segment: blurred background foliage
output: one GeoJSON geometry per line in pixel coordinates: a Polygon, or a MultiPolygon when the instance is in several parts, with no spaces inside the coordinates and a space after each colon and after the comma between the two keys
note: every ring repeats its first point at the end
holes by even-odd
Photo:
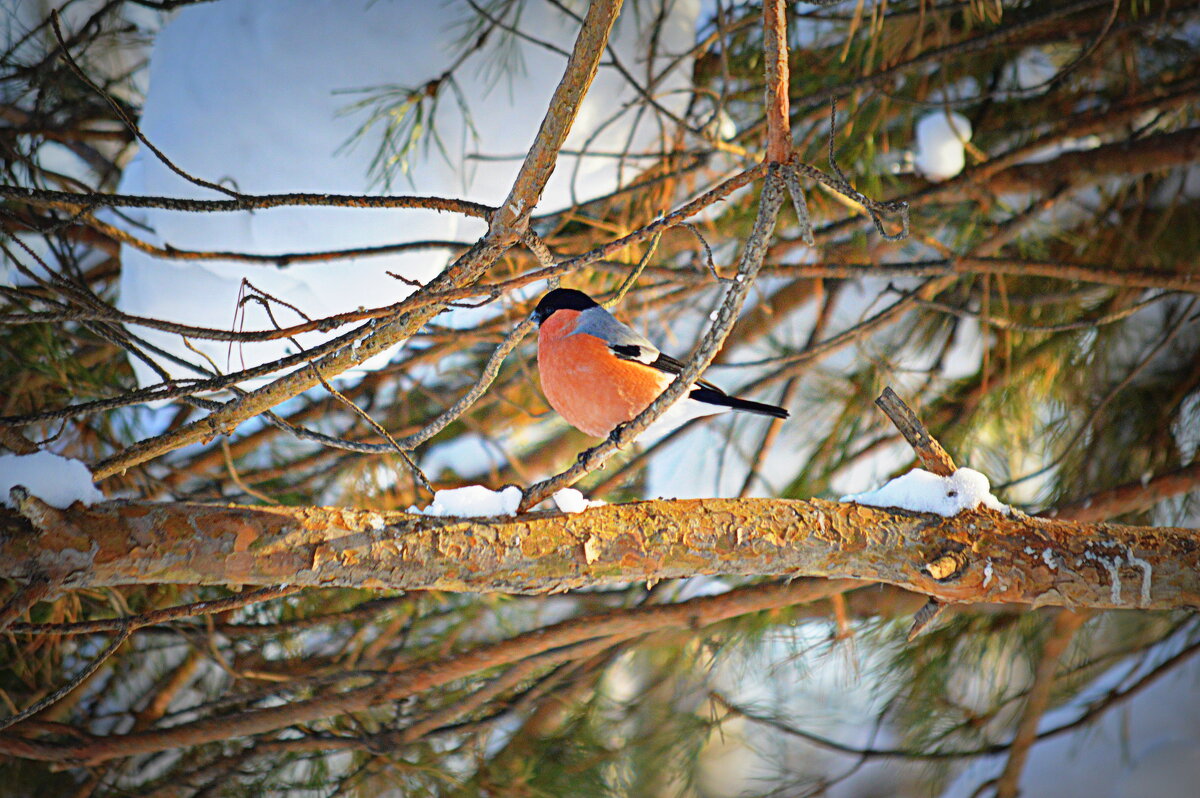
{"type": "MultiPolygon", "coordinates": [[[[1001,498],[1034,514],[1097,500],[1102,519],[1195,526],[1200,496],[1200,326],[1197,321],[1200,237],[1200,10],[1195,2],[861,2],[789,6],[792,122],[798,158],[827,169],[830,100],[838,101],[837,162],[863,194],[910,202],[912,235],[900,244],[883,241],[853,201],[809,185],[816,246],[805,246],[793,209],[785,209],[753,297],[711,376],[727,388],[790,407],[794,419],[781,426],[741,419],[702,422],[623,454],[580,486],[597,499],[722,495],[836,498],[911,466],[911,453],[871,403],[884,385],[896,385],[958,462],[987,472],[1001,498]],[[970,122],[962,174],[935,181],[918,171],[917,121],[953,110],[970,122]],[[1131,483],[1148,489],[1107,505],[1104,491],[1131,483]],[[1175,471],[1184,473],[1167,492],[1153,489],[1175,471]]],[[[748,616],[696,631],[655,633],[576,661],[530,670],[504,687],[500,668],[371,711],[192,749],[64,768],[15,759],[0,763],[5,795],[495,795],[499,796],[982,795],[1005,764],[1056,614],[995,607],[963,607],[911,644],[903,638],[921,599],[876,585],[806,606],[748,616]],[[418,739],[355,744],[432,719],[418,739]]],[[[733,580],[695,580],[538,598],[314,589],[222,614],[145,627],[76,691],[39,717],[44,735],[105,734],[239,712],[334,691],[405,662],[435,662],[473,645],[595,611],[674,601],[734,586],[733,580]]],[[[97,95],[61,58],[45,17],[50,3],[5,2],[6,49],[0,65],[0,142],[5,184],[64,190],[111,191],[137,143],[113,109],[137,119],[146,89],[146,50],[162,20],[188,2],[80,2],[64,31],[78,62],[114,102],[97,95]],[[84,177],[59,171],[66,152],[86,166],[84,177]]],[[[624,153],[629,188],[534,221],[557,260],[588,250],[647,223],[761,158],[764,133],[762,7],[754,2],[705,3],[691,58],[693,90],[682,117],[642,104],[663,131],[655,152],[624,153]]],[[[112,303],[121,266],[119,242],[72,214],[6,200],[1,218],[8,267],[0,342],[1,415],[16,417],[125,393],[137,387],[122,347],[91,322],[19,320],[56,292],[85,291],[112,303]],[[20,287],[21,241],[62,274],[54,287],[20,287]]],[[[250,423],[227,440],[182,450],[101,484],[110,496],[403,508],[424,500],[398,457],[332,449],[250,423]]],[[[1197,620],[1190,614],[1111,612],[1088,618],[1059,662],[1042,732],[1062,726],[1087,750],[1094,729],[1169,672],[1186,672],[1177,712],[1195,711],[1197,620]]],[[[474,408],[414,453],[435,485],[528,483],[568,465],[591,441],[559,422],[539,393],[531,339],[520,346],[474,408]]],[[[434,320],[388,366],[341,384],[342,392],[397,437],[417,431],[471,386],[497,343],[529,310],[537,292],[516,289],[496,298],[464,328],[434,320]]],[[[727,276],[756,210],[756,192],[741,191],[667,234],[617,313],[683,357],[720,297],[704,249],[727,276]]],[[[438,99],[470,109],[472,97],[437,87],[392,87],[346,102],[369,111],[356,146],[378,147],[375,181],[404,190],[407,158],[453,156],[436,137],[438,99]]],[[[130,405],[104,412],[0,428],[0,444],[20,454],[41,446],[92,463],[149,434],[197,419],[194,407],[130,405]]],[[[0,644],[0,715],[52,692],[107,645],[105,635],[5,635],[0,644]]],[[[35,607],[27,621],[52,624],[135,613],[237,591],[163,585],[73,592],[35,607]]],[[[379,441],[373,428],[321,390],[280,407],[283,416],[350,440],[379,441]]],[[[565,283],[600,297],[616,288],[647,249],[642,245],[565,277],[565,283]]],[[[515,0],[476,4],[464,48],[515,0]]],[[[514,278],[538,266],[529,253],[513,250],[488,280],[514,278]]],[[[520,70],[500,34],[480,45],[495,68],[520,70]]],[[[1057,763],[1063,781],[1086,784],[1084,754],[1057,763]]],[[[1112,783],[1112,795],[1193,795],[1195,780],[1139,794],[1112,783]]],[[[1123,778],[1136,778],[1143,748],[1131,730],[1123,778]]]]}

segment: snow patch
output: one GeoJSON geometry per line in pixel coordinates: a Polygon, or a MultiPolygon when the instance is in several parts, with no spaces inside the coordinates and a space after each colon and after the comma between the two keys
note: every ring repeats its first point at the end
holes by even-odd
{"type": "Polygon", "coordinates": [[[77,500],[86,505],[105,500],[103,494],[95,488],[90,470],[83,462],[66,458],[47,452],[40,452],[30,455],[0,455],[0,504],[12,507],[9,494],[13,486],[20,485],[47,504],[63,510],[77,500]]]}
{"type": "Polygon", "coordinates": [[[1008,514],[1011,509],[990,493],[990,482],[984,474],[969,468],[960,468],[951,476],[943,477],[921,469],[915,469],[875,490],[841,497],[840,501],[880,507],[892,507],[918,512],[928,512],[950,517],[982,505],[1008,514]]]}
{"type": "Polygon", "coordinates": [[[1140,590],[1140,605],[1145,606],[1149,604],[1150,600],[1150,593],[1152,574],[1152,565],[1147,561],[1134,555],[1131,548],[1127,548],[1126,553],[1128,562],[1142,570],[1142,580],[1140,590]]]}
{"type": "Polygon", "coordinates": [[[480,485],[472,485],[459,488],[435,491],[433,503],[422,510],[412,505],[408,512],[432,516],[479,517],[515,515],[523,495],[521,489],[515,486],[509,486],[499,491],[494,491],[480,485]]]}
{"type": "Polygon", "coordinates": [[[984,569],[984,579],[982,585],[985,589],[993,578],[993,565],[991,560],[989,557],[984,569]]]}
{"type": "Polygon", "coordinates": [[[1114,604],[1118,604],[1122,603],[1121,594],[1121,581],[1119,571],[1118,564],[1107,559],[1097,557],[1097,559],[1106,569],[1110,575],[1111,579],[1111,599],[1114,604]]]}
{"type": "MultiPolygon", "coordinates": [[[[1120,570],[1123,560],[1120,551],[1110,556],[1103,556],[1091,550],[1092,543],[1088,543],[1088,547],[1083,554],[1083,560],[1092,560],[1105,569],[1110,577],[1110,597],[1113,604],[1123,604],[1121,593],[1122,589],[1120,570]]],[[[1149,563],[1134,557],[1132,550],[1127,548],[1126,551],[1131,565],[1137,565],[1141,568],[1143,575],[1141,589],[1141,598],[1143,603],[1148,602],[1149,598],[1151,567],[1149,563]]],[[[1076,565],[1082,564],[1077,560],[1076,565]]]]}
{"type": "Polygon", "coordinates": [[[587,509],[607,505],[603,500],[588,500],[579,490],[567,487],[557,491],[552,497],[555,504],[561,512],[570,514],[582,512],[587,509]]]}
{"type": "Polygon", "coordinates": [[[916,128],[916,151],[913,164],[919,172],[931,181],[938,182],[946,180],[960,173],[965,165],[964,143],[972,138],[972,130],[969,120],[957,113],[948,113],[938,110],[923,116],[918,122],[916,128]]]}

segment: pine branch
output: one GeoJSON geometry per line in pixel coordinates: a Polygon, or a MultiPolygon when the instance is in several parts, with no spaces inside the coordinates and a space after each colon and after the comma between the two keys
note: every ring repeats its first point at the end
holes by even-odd
{"type": "Polygon", "coordinates": [[[15,531],[0,542],[0,577],[25,578],[32,574],[69,574],[68,588],[153,583],[273,585],[285,579],[290,585],[531,593],[706,574],[815,576],[885,582],[950,603],[990,602],[1099,608],[1177,609],[1200,605],[1200,550],[1195,529],[1061,521],[979,510],[946,517],[817,500],[717,499],[639,502],[598,507],[579,514],[534,513],[511,517],[456,519],[342,508],[217,506],[186,503],[113,502],[55,510],[28,496],[21,504],[24,521],[5,509],[0,520],[15,531]]]}

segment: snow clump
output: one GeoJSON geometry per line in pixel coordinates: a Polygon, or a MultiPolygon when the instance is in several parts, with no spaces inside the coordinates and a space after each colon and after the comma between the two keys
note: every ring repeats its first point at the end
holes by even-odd
{"type": "Polygon", "coordinates": [[[499,491],[493,491],[481,485],[472,485],[459,488],[435,491],[433,503],[422,510],[414,506],[409,507],[409,512],[431,516],[477,517],[516,515],[523,493],[519,487],[509,486],[499,491]]]}
{"type": "Polygon", "coordinates": [[[934,513],[947,517],[953,516],[963,511],[974,509],[980,505],[1008,514],[1011,509],[990,493],[990,482],[984,474],[969,468],[959,468],[953,475],[945,477],[920,469],[914,469],[902,476],[895,478],[876,490],[843,496],[840,501],[872,506],[897,508],[918,512],[934,513]]]}
{"type": "Polygon", "coordinates": [[[13,507],[9,493],[14,486],[20,485],[47,504],[63,510],[77,500],[86,505],[104,501],[104,495],[94,487],[91,471],[83,462],[66,458],[47,452],[39,452],[31,455],[0,455],[0,504],[13,507]]]}
{"type": "Polygon", "coordinates": [[[563,488],[555,493],[552,498],[556,506],[561,512],[570,514],[581,512],[589,508],[603,506],[608,504],[601,500],[588,500],[579,490],[572,488],[563,488]]]}
{"type": "Polygon", "coordinates": [[[959,113],[939,111],[928,113],[918,121],[916,128],[916,152],[914,158],[914,167],[930,181],[940,182],[958,175],[965,166],[964,144],[972,138],[972,128],[970,122],[959,113]]]}

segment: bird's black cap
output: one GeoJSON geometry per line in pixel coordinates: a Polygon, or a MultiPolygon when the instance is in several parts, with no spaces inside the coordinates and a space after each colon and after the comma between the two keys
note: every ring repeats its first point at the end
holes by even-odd
{"type": "Polygon", "coordinates": [[[532,315],[539,325],[557,310],[572,310],[583,311],[598,306],[596,302],[586,294],[578,290],[558,288],[551,291],[541,298],[532,315]]]}

